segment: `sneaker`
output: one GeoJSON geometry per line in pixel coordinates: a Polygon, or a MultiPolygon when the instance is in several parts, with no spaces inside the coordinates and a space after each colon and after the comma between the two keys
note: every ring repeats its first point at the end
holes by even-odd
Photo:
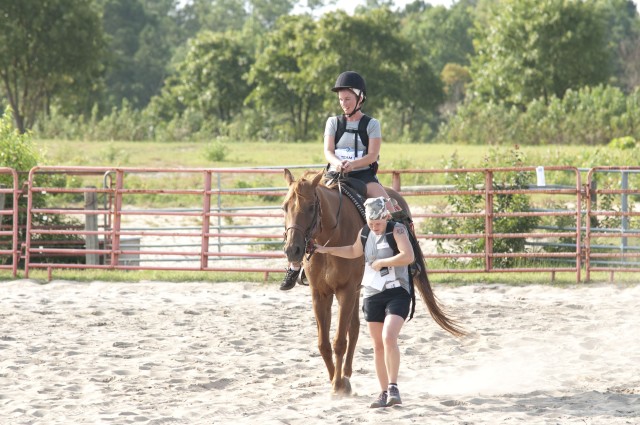
{"type": "Polygon", "coordinates": [[[382,391],[379,395],[375,401],[374,401],[370,404],[370,408],[375,408],[386,407],[387,405],[387,391],[382,391]]]}
{"type": "Polygon", "coordinates": [[[396,386],[390,386],[388,390],[388,395],[387,406],[390,406],[402,404],[402,403],[398,387],[396,386]]]}
{"type": "Polygon", "coordinates": [[[280,286],[280,290],[289,290],[293,288],[300,273],[301,269],[296,270],[289,268],[288,268],[286,272],[286,274],[280,286]]]}

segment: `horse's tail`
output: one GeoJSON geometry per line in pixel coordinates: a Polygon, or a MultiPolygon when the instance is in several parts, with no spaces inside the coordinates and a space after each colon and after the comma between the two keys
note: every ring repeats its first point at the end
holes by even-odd
{"type": "Polygon", "coordinates": [[[416,264],[418,267],[413,277],[414,288],[417,288],[428,309],[431,316],[438,325],[445,330],[455,336],[465,336],[466,334],[463,328],[459,325],[457,321],[449,317],[443,310],[431,287],[426,270],[426,266],[421,248],[416,239],[415,243],[412,243],[414,250],[416,264]]]}

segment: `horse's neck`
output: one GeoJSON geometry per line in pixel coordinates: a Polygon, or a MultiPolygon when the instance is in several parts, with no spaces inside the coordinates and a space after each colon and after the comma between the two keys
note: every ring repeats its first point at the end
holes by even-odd
{"type": "Polygon", "coordinates": [[[318,186],[317,192],[321,207],[321,213],[322,231],[319,237],[324,240],[320,243],[330,241],[332,246],[336,246],[340,244],[349,244],[353,243],[352,237],[361,229],[364,224],[360,215],[353,203],[346,196],[342,195],[335,189],[331,189],[324,186],[318,186]]]}

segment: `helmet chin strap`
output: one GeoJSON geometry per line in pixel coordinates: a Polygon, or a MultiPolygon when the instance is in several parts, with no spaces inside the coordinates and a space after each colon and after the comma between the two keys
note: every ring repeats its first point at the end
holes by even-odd
{"type": "Polygon", "coordinates": [[[353,112],[349,113],[350,114],[345,114],[345,116],[349,117],[349,118],[356,114],[357,112],[361,110],[361,107],[358,107],[354,109],[353,112]]]}
{"type": "Polygon", "coordinates": [[[361,102],[361,95],[358,96],[358,101],[355,108],[354,109],[351,113],[347,114],[345,112],[345,116],[350,118],[351,117],[359,111],[361,110],[362,103],[361,102]]]}

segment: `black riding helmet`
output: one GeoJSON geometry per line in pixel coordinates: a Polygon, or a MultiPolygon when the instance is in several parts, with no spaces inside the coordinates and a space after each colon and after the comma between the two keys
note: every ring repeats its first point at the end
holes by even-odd
{"type": "Polygon", "coordinates": [[[338,76],[334,86],[331,90],[337,92],[343,89],[351,90],[359,100],[353,112],[349,116],[355,114],[366,100],[366,86],[364,78],[354,71],[345,71],[338,76]]]}

